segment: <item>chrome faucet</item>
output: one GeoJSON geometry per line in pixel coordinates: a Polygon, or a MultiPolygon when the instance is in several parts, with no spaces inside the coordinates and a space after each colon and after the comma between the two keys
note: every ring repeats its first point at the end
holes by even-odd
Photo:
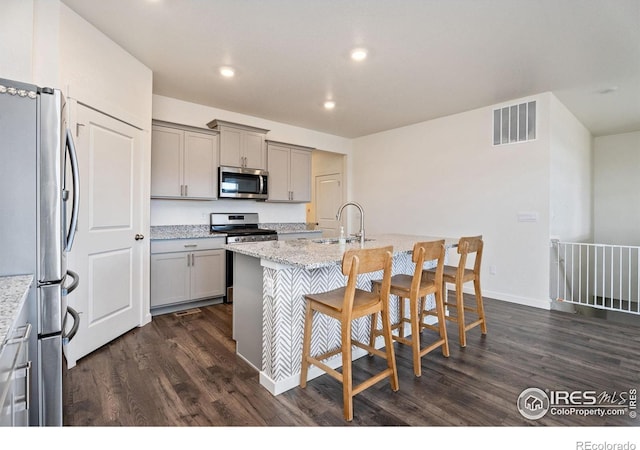
{"type": "Polygon", "coordinates": [[[354,206],[359,210],[360,214],[360,226],[359,237],[361,245],[364,245],[365,241],[364,218],[364,211],[361,205],[355,202],[347,202],[340,206],[338,211],[336,215],[336,219],[338,222],[341,218],[342,212],[345,207],[350,205],[354,206]]]}

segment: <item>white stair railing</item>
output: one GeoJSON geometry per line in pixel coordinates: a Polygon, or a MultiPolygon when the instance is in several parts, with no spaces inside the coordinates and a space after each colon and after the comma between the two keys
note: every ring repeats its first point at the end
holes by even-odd
{"type": "Polygon", "coordinates": [[[640,247],[615,245],[561,242],[557,240],[551,240],[551,270],[550,295],[552,299],[596,308],[635,314],[640,314],[640,247]]]}

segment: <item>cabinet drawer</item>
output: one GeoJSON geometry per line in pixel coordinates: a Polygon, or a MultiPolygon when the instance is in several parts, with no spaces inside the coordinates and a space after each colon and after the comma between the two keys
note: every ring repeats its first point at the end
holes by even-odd
{"type": "Polygon", "coordinates": [[[224,237],[218,237],[214,238],[179,239],[159,240],[152,240],[150,246],[152,254],[178,252],[220,249],[225,244],[226,238],[224,237]]]}

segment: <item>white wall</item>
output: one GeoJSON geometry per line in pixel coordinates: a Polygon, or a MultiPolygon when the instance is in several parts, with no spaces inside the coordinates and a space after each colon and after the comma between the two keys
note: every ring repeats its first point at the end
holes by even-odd
{"type": "Polygon", "coordinates": [[[590,242],[593,235],[593,155],[591,134],[555,96],[551,96],[551,137],[550,141],[551,149],[550,155],[551,159],[550,226],[550,235],[566,242],[590,242]]]}
{"type": "Polygon", "coordinates": [[[32,67],[33,25],[34,6],[33,1],[25,0],[3,0],[1,5],[0,18],[0,78],[4,78],[33,84],[32,67]]]}
{"type": "Polygon", "coordinates": [[[44,86],[55,87],[62,90],[66,95],[68,94],[64,86],[60,80],[60,67],[64,64],[61,60],[60,39],[60,29],[63,27],[61,17],[61,9],[68,8],[58,1],[46,0],[34,0],[33,37],[33,47],[32,51],[33,59],[33,75],[34,83],[40,86],[44,86]]]}
{"type": "Polygon", "coordinates": [[[493,147],[492,142],[492,106],[355,139],[353,160],[354,172],[352,199],[364,205],[368,233],[395,232],[430,236],[459,236],[482,234],[485,240],[482,281],[485,296],[548,308],[549,241],[550,145],[549,125],[551,94],[542,94],[535,97],[506,103],[537,100],[538,118],[538,138],[534,141],[493,147]],[[518,212],[537,212],[538,223],[522,223],[517,221],[518,212]],[[495,274],[490,274],[490,266],[495,267],[495,274]]]}
{"type": "Polygon", "coordinates": [[[640,246],[640,131],[636,132],[594,138],[594,239],[596,243],[640,246]]]}
{"type": "Polygon", "coordinates": [[[60,46],[60,78],[68,96],[101,111],[144,130],[150,131],[151,121],[152,89],[152,71],[63,4],[62,4],[61,13],[60,46]]]}
{"type": "MultiPolygon", "coordinates": [[[[153,95],[153,119],[160,120],[198,127],[207,128],[207,123],[214,119],[229,121],[270,130],[267,139],[301,145],[347,155],[351,153],[352,141],[341,137],[254,117],[162,96],[153,95]]],[[[214,212],[222,213],[229,212],[258,212],[261,223],[285,222],[306,223],[306,204],[288,204],[261,202],[246,200],[189,201],[179,200],[151,200],[151,225],[209,224],[209,213],[214,212]]]]}

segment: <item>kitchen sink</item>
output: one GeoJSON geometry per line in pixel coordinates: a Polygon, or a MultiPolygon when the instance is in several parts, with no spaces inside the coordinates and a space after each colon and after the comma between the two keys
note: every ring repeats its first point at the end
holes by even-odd
{"type": "MultiPolygon", "coordinates": [[[[340,239],[336,238],[323,238],[321,239],[316,239],[312,240],[313,242],[323,244],[338,244],[340,239]]],[[[349,237],[345,239],[346,243],[356,243],[360,241],[360,238],[356,237],[349,237]]],[[[365,242],[371,241],[375,239],[365,238],[365,242]]]]}

